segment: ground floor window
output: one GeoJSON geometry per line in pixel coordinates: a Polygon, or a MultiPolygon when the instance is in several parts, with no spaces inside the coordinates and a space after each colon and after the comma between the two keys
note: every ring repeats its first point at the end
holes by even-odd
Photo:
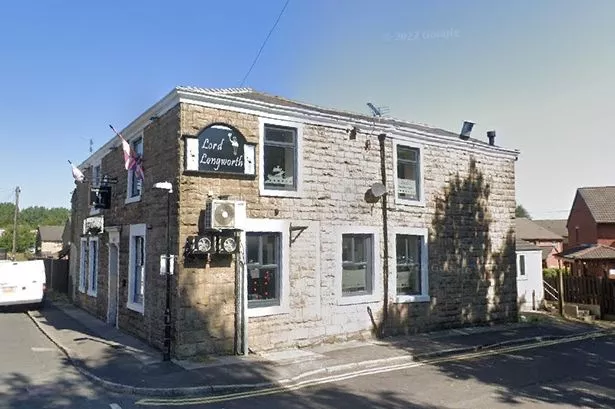
{"type": "Polygon", "coordinates": [[[144,311],[145,268],[146,262],[146,224],[130,225],[129,256],[129,286],[127,306],[131,309],[143,313],[144,311]]]}
{"type": "Polygon", "coordinates": [[[342,234],[342,296],[348,296],[370,294],[372,293],[373,275],[373,235],[369,234],[342,234]]]}
{"type": "Polygon", "coordinates": [[[277,305],[280,305],[280,278],[283,273],[281,270],[281,234],[277,232],[250,232],[246,234],[246,259],[248,278],[248,308],[277,305]]]}
{"type": "Polygon", "coordinates": [[[422,276],[421,261],[422,236],[399,234],[396,237],[396,272],[397,276],[396,289],[398,295],[420,295],[422,292],[422,285],[421,280],[422,276]]]}

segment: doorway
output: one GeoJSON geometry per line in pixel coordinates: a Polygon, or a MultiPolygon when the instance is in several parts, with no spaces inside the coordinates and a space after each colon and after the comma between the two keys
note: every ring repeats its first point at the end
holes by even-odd
{"type": "Polygon", "coordinates": [[[115,327],[118,327],[118,306],[119,260],[119,248],[117,244],[110,243],[109,246],[108,280],[108,303],[107,322],[115,327]]]}

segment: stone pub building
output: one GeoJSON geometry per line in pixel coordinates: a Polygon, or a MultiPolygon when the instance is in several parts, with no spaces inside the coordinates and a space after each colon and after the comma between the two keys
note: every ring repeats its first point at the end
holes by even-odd
{"type": "Polygon", "coordinates": [[[518,152],[497,146],[493,138],[481,140],[410,122],[322,108],[245,89],[208,89],[177,87],[119,132],[143,158],[144,181],[125,169],[120,141],[115,135],[80,165],[88,181],[76,185],[72,200],[73,240],[71,263],[74,303],[103,320],[160,348],[163,344],[166,277],[161,274],[161,256],[167,253],[167,199],[170,199],[170,247],[174,258],[171,280],[172,356],[177,358],[238,352],[247,345],[253,352],[384,334],[396,334],[517,319],[514,240],[514,165],[518,152]],[[92,206],[95,189],[107,189],[106,206],[92,206]],[[171,182],[172,193],[153,187],[158,182],[171,182]]]}

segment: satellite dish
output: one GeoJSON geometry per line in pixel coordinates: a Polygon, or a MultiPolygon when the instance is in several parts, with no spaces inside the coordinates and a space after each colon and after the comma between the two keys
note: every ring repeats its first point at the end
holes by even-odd
{"type": "Polygon", "coordinates": [[[382,197],[386,192],[386,187],[381,183],[374,183],[371,187],[371,194],[376,198],[382,197]]]}

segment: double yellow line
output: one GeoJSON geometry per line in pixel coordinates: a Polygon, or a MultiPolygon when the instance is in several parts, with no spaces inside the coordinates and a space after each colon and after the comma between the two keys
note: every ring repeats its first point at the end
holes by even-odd
{"type": "Polygon", "coordinates": [[[613,334],[609,332],[600,332],[580,335],[536,343],[500,348],[496,350],[488,350],[463,354],[457,356],[437,358],[420,362],[411,362],[362,370],[315,379],[297,382],[287,386],[270,387],[263,389],[212,396],[176,398],[145,398],[136,402],[137,405],[152,406],[181,406],[210,404],[242,399],[279,394],[319,385],[341,381],[363,376],[390,372],[447,362],[466,360],[482,357],[500,355],[512,352],[539,348],[583,340],[604,337],[613,334]]]}

